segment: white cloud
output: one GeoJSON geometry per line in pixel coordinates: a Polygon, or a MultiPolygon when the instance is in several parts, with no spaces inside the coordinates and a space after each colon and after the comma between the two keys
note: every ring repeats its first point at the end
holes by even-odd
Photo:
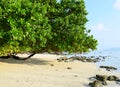
{"type": "Polygon", "coordinates": [[[116,1],[113,7],[116,9],[120,10],[120,0],[116,0],[116,1]]]}

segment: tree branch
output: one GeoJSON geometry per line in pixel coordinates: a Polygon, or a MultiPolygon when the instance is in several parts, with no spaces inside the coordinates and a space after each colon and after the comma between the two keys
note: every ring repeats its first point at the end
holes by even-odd
{"type": "Polygon", "coordinates": [[[27,57],[23,58],[22,58],[13,54],[10,54],[6,56],[0,56],[1,59],[7,59],[12,58],[18,60],[26,60],[30,58],[36,54],[35,52],[31,54],[27,57]]]}

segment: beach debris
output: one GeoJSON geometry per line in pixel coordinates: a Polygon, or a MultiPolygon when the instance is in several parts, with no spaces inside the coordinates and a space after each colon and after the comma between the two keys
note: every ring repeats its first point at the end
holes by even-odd
{"type": "Polygon", "coordinates": [[[54,66],[54,64],[50,64],[50,66],[54,66]]]}
{"type": "Polygon", "coordinates": [[[106,86],[107,85],[107,81],[116,81],[117,84],[120,84],[120,79],[117,76],[114,76],[115,75],[107,76],[107,75],[96,75],[97,76],[91,77],[89,79],[92,80],[93,82],[90,82],[89,84],[91,87],[102,87],[102,86],[98,86],[96,85],[98,81],[98,84],[101,82],[102,85],[106,86]],[[99,82],[99,81],[101,81],[99,82]]]}
{"type": "Polygon", "coordinates": [[[67,69],[73,69],[71,67],[67,67],[67,69]]]}
{"type": "Polygon", "coordinates": [[[100,66],[100,68],[105,68],[107,71],[116,70],[118,69],[112,66],[100,66]]]}

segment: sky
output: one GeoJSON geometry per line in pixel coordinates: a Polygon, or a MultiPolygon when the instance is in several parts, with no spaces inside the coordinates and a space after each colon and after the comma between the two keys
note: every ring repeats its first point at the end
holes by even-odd
{"type": "Polygon", "coordinates": [[[102,50],[112,48],[116,47],[114,48],[120,47],[120,0],[85,0],[86,9],[88,12],[88,13],[87,17],[89,21],[87,22],[86,27],[89,29],[91,29],[91,33],[94,37],[94,38],[98,40],[99,45],[97,46],[98,50],[102,50]]]}

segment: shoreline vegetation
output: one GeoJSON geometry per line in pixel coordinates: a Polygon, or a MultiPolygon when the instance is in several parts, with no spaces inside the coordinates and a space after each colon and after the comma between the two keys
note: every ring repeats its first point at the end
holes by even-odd
{"type": "MultiPolygon", "coordinates": [[[[60,55],[50,54],[44,53],[46,54],[37,54],[27,60],[23,60],[7,59],[0,59],[0,73],[1,71],[0,77],[0,81],[1,87],[9,87],[11,84],[11,87],[40,87],[38,86],[45,87],[101,87],[107,85],[107,87],[111,86],[115,87],[119,87],[120,83],[120,74],[117,72],[108,71],[102,68],[110,68],[110,67],[107,66],[101,66],[101,68],[97,68],[96,64],[95,62],[85,61],[86,60],[82,61],[77,60],[79,59],[78,57],[74,58],[73,62],[72,62],[68,60],[67,62],[64,55],[60,55]],[[60,61],[57,59],[60,59],[64,61],[60,61]]],[[[18,56],[26,58],[25,57],[29,54],[18,54],[18,56]]],[[[112,68],[110,69],[116,69],[115,67],[111,67],[112,68]]],[[[104,59],[105,58],[101,57],[102,58],[104,59]]],[[[92,59],[93,61],[93,58],[92,59]]]]}

